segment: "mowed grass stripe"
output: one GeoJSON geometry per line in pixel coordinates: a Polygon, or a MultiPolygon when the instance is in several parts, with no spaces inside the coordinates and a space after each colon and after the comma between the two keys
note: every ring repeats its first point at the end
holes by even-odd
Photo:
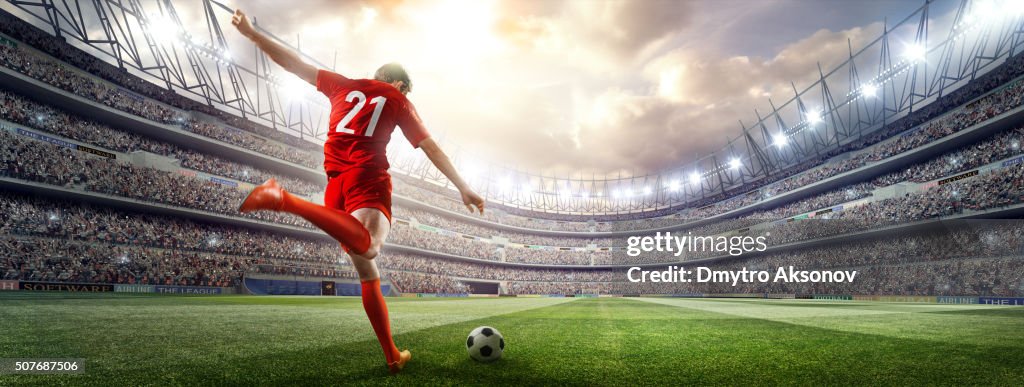
{"type": "Polygon", "coordinates": [[[749,300],[741,301],[718,299],[644,298],[638,300],[659,304],[719,313],[726,315],[760,319],[832,330],[902,338],[979,345],[1002,346],[1009,340],[1020,342],[1024,341],[1024,331],[1018,328],[1024,325],[1024,308],[1007,306],[981,305],[952,305],[897,303],[882,303],[806,300],[808,301],[749,300]]]}
{"type": "MultiPolygon", "coordinates": [[[[3,357],[76,357],[88,359],[88,375],[54,377],[0,376],[0,386],[8,379],[16,382],[33,381],[48,385],[53,381],[121,381],[132,384],[174,384],[193,379],[187,375],[201,369],[214,369],[227,374],[253,372],[252,367],[266,367],[275,372],[277,354],[299,350],[313,353],[328,352],[340,343],[376,341],[358,298],[328,297],[263,297],[241,296],[191,297],[164,296],[154,297],[121,296],[66,298],[59,294],[37,294],[32,299],[0,297],[0,312],[5,328],[0,335],[3,357]],[[237,360],[251,358],[268,360],[261,365],[237,360]]],[[[568,302],[573,299],[540,298],[528,299],[463,300],[439,299],[433,301],[393,298],[389,300],[396,334],[440,325],[568,302]]],[[[378,345],[372,354],[375,359],[382,357],[378,345]]]]}

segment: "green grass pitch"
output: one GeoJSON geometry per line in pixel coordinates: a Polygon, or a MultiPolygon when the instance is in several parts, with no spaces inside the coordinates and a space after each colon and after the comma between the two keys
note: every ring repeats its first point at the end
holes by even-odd
{"type": "Polygon", "coordinates": [[[388,376],[378,345],[357,298],[326,297],[184,296],[93,296],[11,292],[0,294],[0,358],[86,358],[84,375],[0,375],[0,385],[206,385],[347,384],[384,385],[551,384],[576,385],[695,384],[792,384],[815,385],[877,384],[977,384],[1024,385],[1024,308],[971,305],[939,305],[797,300],[569,298],[431,299],[389,298],[397,345],[412,350],[414,360],[398,376],[388,376]],[[478,364],[469,359],[464,348],[466,334],[478,325],[493,325],[503,333],[508,345],[503,359],[493,364],[478,364]]]}

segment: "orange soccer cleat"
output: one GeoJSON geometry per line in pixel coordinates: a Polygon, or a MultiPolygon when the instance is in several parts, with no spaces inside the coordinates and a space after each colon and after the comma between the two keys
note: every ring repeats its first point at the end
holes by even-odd
{"type": "Polygon", "coordinates": [[[411,352],[408,350],[404,350],[400,352],[399,360],[393,362],[388,364],[389,370],[391,374],[396,374],[402,370],[407,362],[411,360],[411,352]]]}
{"type": "Polygon", "coordinates": [[[254,188],[249,194],[240,207],[239,211],[245,213],[260,210],[264,210],[279,211],[283,202],[284,194],[283,190],[273,177],[262,184],[254,188]]]}

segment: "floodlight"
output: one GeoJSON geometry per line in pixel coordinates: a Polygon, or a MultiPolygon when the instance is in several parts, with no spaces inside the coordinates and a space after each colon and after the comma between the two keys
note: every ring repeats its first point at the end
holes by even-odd
{"type": "Polygon", "coordinates": [[[866,84],[862,87],[861,92],[861,94],[866,97],[874,97],[876,94],[878,90],[877,86],[876,86],[872,84],[866,84]]]}
{"type": "Polygon", "coordinates": [[[816,111],[812,111],[807,113],[806,114],[806,119],[811,125],[816,124],[822,121],[822,118],[820,113],[816,111]]]}
{"type": "Polygon", "coordinates": [[[690,182],[693,184],[700,184],[701,180],[701,174],[697,172],[693,172],[690,176],[690,182]]]}
{"type": "Polygon", "coordinates": [[[908,60],[915,61],[923,60],[926,56],[927,52],[924,46],[918,44],[914,44],[906,48],[904,55],[908,60]]]}
{"type": "Polygon", "coordinates": [[[780,133],[773,136],[774,145],[779,146],[777,147],[782,147],[788,144],[788,137],[783,134],[780,133]]]}

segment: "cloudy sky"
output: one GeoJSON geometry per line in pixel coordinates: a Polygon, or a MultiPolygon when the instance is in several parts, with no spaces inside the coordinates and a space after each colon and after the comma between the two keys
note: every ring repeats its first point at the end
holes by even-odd
{"type": "Polygon", "coordinates": [[[300,36],[302,49],[332,66],[337,51],[337,71],[350,76],[367,77],[383,62],[401,61],[410,71],[415,87],[410,96],[431,131],[459,148],[496,162],[536,171],[558,172],[577,171],[643,173],[689,162],[720,147],[740,133],[739,121],[754,122],[754,109],[768,110],[768,96],[780,103],[792,96],[791,80],[801,89],[815,80],[819,60],[827,69],[845,57],[849,38],[855,50],[880,34],[883,20],[899,21],[922,5],[922,0],[851,1],[769,0],[664,1],[660,0],[559,0],[347,1],[307,0],[296,2],[257,0],[226,4],[241,7],[263,27],[292,42],[300,36]]]}

